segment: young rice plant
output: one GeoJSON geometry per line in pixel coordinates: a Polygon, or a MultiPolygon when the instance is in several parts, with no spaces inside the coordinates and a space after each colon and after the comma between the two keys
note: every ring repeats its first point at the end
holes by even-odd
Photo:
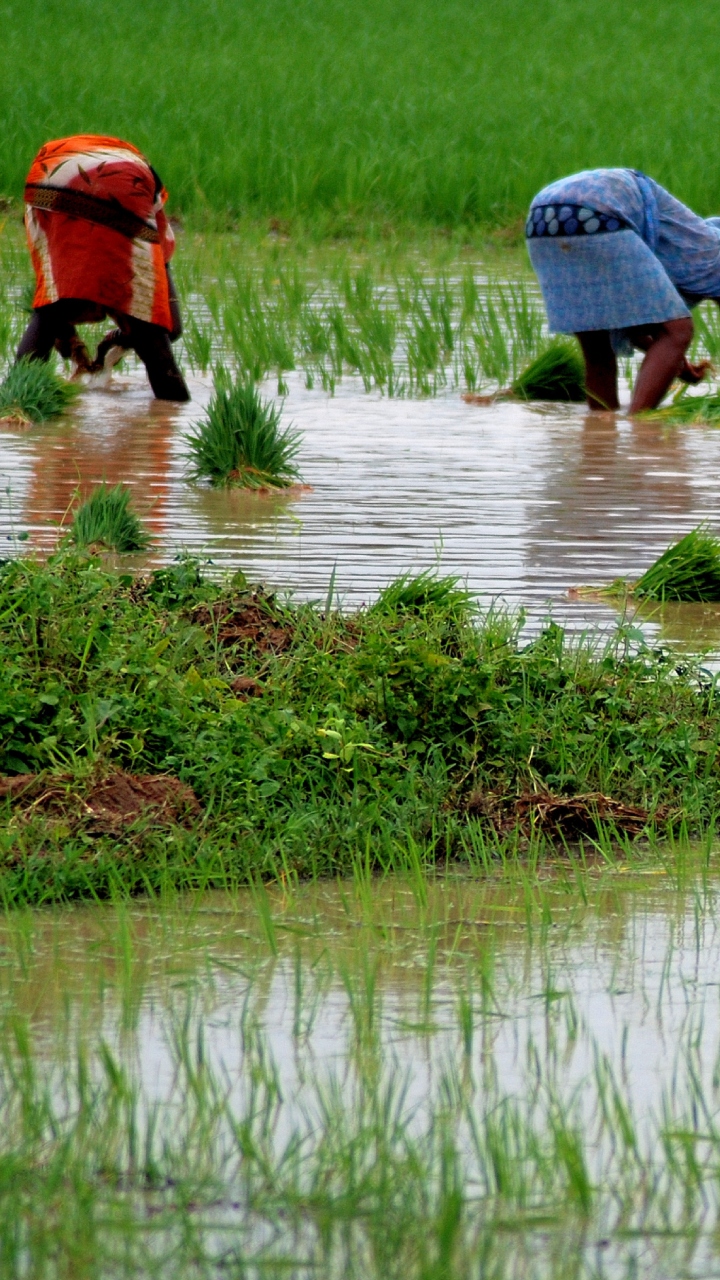
{"type": "Polygon", "coordinates": [[[98,546],[120,553],[138,552],[146,549],[150,541],[149,535],[134,512],[130,508],[130,491],[120,484],[111,488],[101,485],[77,509],[69,536],[71,541],[79,548],[98,546]]]}
{"type": "Polygon", "coordinates": [[[575,343],[571,340],[557,339],[550,344],[520,375],[512,385],[511,389],[514,395],[527,400],[541,400],[579,402],[585,400],[585,370],[583,358],[575,343]]]}
{"type": "Polygon", "coordinates": [[[0,418],[16,418],[29,423],[40,423],[63,414],[79,393],[80,388],[57,375],[50,363],[24,358],[12,366],[0,386],[0,418]]]}
{"type": "Polygon", "coordinates": [[[300,447],[300,435],[291,429],[280,430],[281,410],[271,402],[263,400],[254,382],[250,380],[231,383],[222,374],[216,375],[214,394],[208,406],[207,416],[187,438],[196,479],[206,479],[212,486],[235,485],[251,489],[287,487],[299,479],[299,472],[294,460],[300,447]]]}

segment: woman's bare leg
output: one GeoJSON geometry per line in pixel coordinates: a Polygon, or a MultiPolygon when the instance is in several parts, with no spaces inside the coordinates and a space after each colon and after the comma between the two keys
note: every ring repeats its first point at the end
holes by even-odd
{"type": "MultiPolygon", "coordinates": [[[[638,345],[645,347],[649,335],[650,341],[635,385],[630,408],[630,414],[657,407],[672,383],[685,366],[685,355],[693,336],[693,325],[691,317],[667,321],[652,327],[648,335],[648,326],[638,327],[638,345]]],[[[635,332],[630,328],[628,332],[631,341],[635,341],[635,332]]]]}
{"type": "Polygon", "coordinates": [[[575,335],[580,343],[585,361],[587,402],[591,409],[600,410],[616,410],[619,405],[617,389],[617,363],[607,330],[582,331],[575,335]]]}

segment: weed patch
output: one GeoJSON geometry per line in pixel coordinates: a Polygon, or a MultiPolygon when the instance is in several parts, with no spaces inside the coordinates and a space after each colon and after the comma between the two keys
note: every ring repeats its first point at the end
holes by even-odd
{"type": "Polygon", "coordinates": [[[143,579],[108,570],[99,560],[62,551],[45,563],[14,560],[0,569],[0,710],[2,795],[10,812],[27,814],[0,832],[0,886],[12,900],[107,892],[119,865],[127,891],[160,883],[221,885],[284,872],[314,876],[346,871],[366,849],[377,866],[391,868],[413,841],[427,859],[468,858],[468,825],[512,841],[531,831],[552,842],[568,833],[664,831],[670,813],[698,833],[715,820],[720,786],[720,718],[713,679],[700,668],[629,640],[622,630],[604,649],[572,643],[552,624],[533,642],[520,642],[518,620],[504,613],[482,614],[456,583],[426,575],[391,584],[372,607],[347,616],[306,605],[284,605],[263,592],[208,582],[186,560],[143,579]],[[169,845],[159,837],[159,815],[184,797],[186,830],[169,845]],[[73,793],[95,813],[90,829],[69,819],[58,796],[73,793]],[[469,798],[479,795],[498,797],[503,822],[469,798]],[[157,806],[150,792],[161,775],[173,794],[157,806]],[[120,794],[133,815],[135,802],[148,813],[126,824],[120,794]],[[36,786],[56,799],[38,804],[36,786]]]}

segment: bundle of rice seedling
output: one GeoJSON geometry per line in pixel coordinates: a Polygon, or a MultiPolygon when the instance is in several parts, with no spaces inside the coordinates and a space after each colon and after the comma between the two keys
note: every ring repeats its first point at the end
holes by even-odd
{"type": "Polygon", "coordinates": [[[93,491],[90,497],[77,508],[70,532],[70,539],[76,546],[84,548],[99,545],[116,552],[125,553],[145,550],[150,541],[150,537],[133,511],[129,508],[130,492],[123,484],[109,488],[103,484],[93,491]]]}
{"type": "Polygon", "coordinates": [[[193,473],[196,478],[208,480],[212,486],[235,484],[246,488],[285,488],[300,478],[294,461],[300,446],[300,435],[291,429],[281,430],[279,425],[281,412],[273,403],[262,399],[253,381],[231,383],[221,373],[215,377],[215,392],[208,406],[206,418],[187,439],[193,463],[193,473]]]}
{"type": "Polygon", "coordinates": [[[0,386],[0,418],[12,418],[29,423],[40,423],[63,413],[79,393],[79,386],[65,380],[56,374],[50,363],[24,358],[12,366],[0,386]]]}
{"type": "Polygon", "coordinates": [[[429,608],[466,613],[475,598],[472,592],[458,585],[458,578],[454,576],[439,576],[434,570],[426,570],[415,576],[404,574],[397,578],[381,591],[376,602],[371,607],[370,612],[383,613],[419,613],[429,608]]]}
{"type": "Polygon", "coordinates": [[[675,544],[666,550],[631,588],[632,594],[641,598],[661,601],[666,600],[696,602],[720,602],[720,540],[709,533],[707,524],[701,524],[675,544]]]}
{"type": "Polygon", "coordinates": [[[585,399],[585,369],[583,357],[574,341],[563,339],[556,339],[525,369],[511,386],[512,395],[528,400],[541,400],[579,402],[585,399]]]}
{"type": "Polygon", "coordinates": [[[703,424],[716,425],[720,424],[720,393],[709,393],[705,395],[689,395],[684,392],[668,406],[645,412],[642,417],[671,424],[703,424]]]}

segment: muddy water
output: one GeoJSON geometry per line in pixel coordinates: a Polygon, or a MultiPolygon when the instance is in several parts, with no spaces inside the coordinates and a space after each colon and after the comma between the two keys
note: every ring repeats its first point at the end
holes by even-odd
{"type": "Polygon", "coordinates": [[[208,1054],[215,1067],[238,1067],[243,1057],[241,1025],[250,1008],[262,1027],[272,1058],[278,1063],[291,1107],[302,1102],[297,1057],[298,1029],[316,1078],[347,1058],[353,1042],[353,1004],[366,1004],[368,965],[376,977],[372,989],[383,1056],[411,1070],[417,1100],[430,1097],[433,1073],[461,1047],[457,997],[462,990],[476,1010],[475,1049],[487,1072],[489,1058],[506,1090],[523,1090],[530,1041],[546,1062],[563,1042],[562,1087],[570,1092],[591,1076],[598,1051],[623,1079],[625,1101],[639,1118],[658,1107],[691,1040],[710,1095],[720,1056],[720,883],[710,882],[679,889],[658,869],[590,875],[586,903],[559,877],[543,886],[541,911],[536,891],[522,902],[519,886],[450,876],[429,886],[420,902],[411,882],[391,878],[368,885],[303,884],[291,894],[270,888],[260,909],[253,893],[215,894],[172,908],[95,906],[31,913],[0,928],[0,1012],[27,1014],[40,1042],[50,1046],[71,1009],[89,1041],[129,1035],[146,1089],[161,1097],[174,1073],[167,1025],[188,1000],[207,1027],[208,1054]]]}
{"type": "MultiPolygon", "coordinates": [[[[312,491],[273,498],[189,485],[184,435],[208,399],[209,382],[193,381],[193,403],[178,408],[153,402],[141,371],[115,377],[110,389],[87,391],[69,420],[24,431],[0,429],[0,544],[11,548],[17,534],[27,534],[33,547],[50,547],[75,495],[102,480],[128,482],[155,538],[154,560],[165,560],[184,550],[311,598],[325,599],[334,566],[337,595],[350,605],[368,599],[395,574],[440,562],[444,571],[458,573],[485,596],[527,606],[535,619],[548,611],[578,627],[614,622],[617,613],[605,604],[568,603],[565,592],[576,584],[600,583],[640,573],[666,545],[705,518],[720,527],[720,432],[696,427],[672,430],[615,419],[589,419],[583,407],[466,406],[455,392],[429,400],[391,400],[368,394],[348,378],[333,397],[305,389],[299,376],[291,378],[285,417],[303,432],[302,474],[312,491]]],[[[673,642],[720,647],[720,608],[656,610],[647,626],[673,642]]]]}
{"type": "MultiPolygon", "coordinates": [[[[102,906],[32,914],[10,921],[0,932],[0,1013],[27,1015],[40,1053],[71,1060],[79,1038],[91,1057],[101,1038],[130,1065],[147,1101],[170,1098],[177,1075],[177,1036],[180,1025],[193,1046],[202,1023],[204,1060],[222,1079],[225,1094],[241,1113],[254,1071],[273,1071],[278,1090],[277,1141],[281,1146],[295,1124],[317,1115],[318,1095],[340,1080],[352,1112],[353,1080],[362,1069],[379,1081],[392,1072],[403,1081],[405,1107],[419,1133],[445,1094],[448,1079],[462,1079],[478,1116],[502,1098],[515,1100],[528,1116],[546,1092],[558,1107],[572,1106],[585,1127],[590,1174],[599,1187],[620,1128],[594,1141],[603,1082],[614,1082],[638,1144],[656,1159],[658,1118],[671,1128],[714,1123],[720,1055],[720,885],[715,881],[676,886],[660,871],[642,873],[585,874],[586,902],[561,873],[523,894],[519,884],[451,878],[430,885],[425,893],[408,881],[302,886],[293,894],[271,889],[261,906],[251,893],[211,896],[173,907],[136,906],[127,911],[102,906]]],[[[577,1267],[574,1276],[715,1276],[719,1249],[710,1236],[700,1240],[702,1260],[675,1270],[633,1270],[633,1261],[654,1258],[642,1231],[622,1233],[603,1243],[604,1270],[577,1267]]],[[[594,1225],[582,1248],[595,1249],[598,1227],[594,1225]]],[[[518,1243],[508,1236],[510,1256],[518,1243]]]]}

